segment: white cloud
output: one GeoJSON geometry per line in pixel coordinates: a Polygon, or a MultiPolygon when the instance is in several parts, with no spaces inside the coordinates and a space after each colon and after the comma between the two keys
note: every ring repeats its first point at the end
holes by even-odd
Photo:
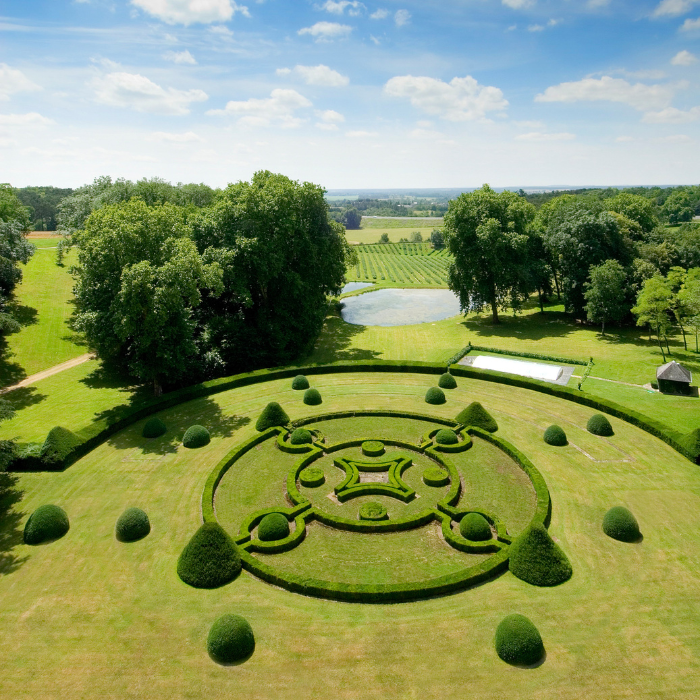
{"type": "Polygon", "coordinates": [[[325,65],[321,64],[317,66],[307,66],[297,65],[293,69],[285,68],[277,69],[276,73],[280,76],[284,76],[293,75],[304,81],[307,84],[312,85],[334,87],[341,87],[349,84],[349,78],[332,69],[325,65]]]}
{"type": "Polygon", "coordinates": [[[0,63],[0,101],[6,101],[10,99],[10,95],[18,92],[33,91],[41,90],[42,88],[26,77],[22,71],[15,69],[4,63],[0,63]]]}
{"type": "Polygon", "coordinates": [[[178,52],[174,51],[168,51],[163,54],[163,58],[166,60],[171,61],[177,64],[184,64],[195,65],[198,63],[188,50],[178,52]]]}
{"type": "Polygon", "coordinates": [[[529,25],[527,29],[528,29],[529,32],[539,32],[544,31],[544,26],[536,24],[532,25],[529,25]]]}
{"type": "Polygon", "coordinates": [[[540,121],[515,121],[514,124],[519,127],[523,128],[536,129],[541,129],[545,128],[545,124],[540,121]]]}
{"type": "Polygon", "coordinates": [[[372,35],[370,35],[370,38],[373,43],[378,46],[381,44],[381,40],[376,37],[372,35]]]}
{"type": "Polygon", "coordinates": [[[515,9],[519,9],[524,8],[532,4],[531,0],[502,0],[502,4],[511,8],[515,9]]]}
{"type": "Polygon", "coordinates": [[[189,25],[193,23],[207,23],[227,21],[237,12],[249,18],[250,14],[246,6],[240,5],[234,0],[131,0],[131,4],[137,7],[169,24],[180,24],[189,25]]]}
{"type": "Polygon", "coordinates": [[[690,143],[694,141],[690,136],[686,135],[678,134],[680,135],[671,135],[655,139],[659,142],[664,143],[690,143]]]}
{"type": "Polygon", "coordinates": [[[301,28],[298,32],[299,35],[310,35],[316,38],[316,41],[329,41],[333,39],[348,36],[352,30],[350,26],[337,23],[321,21],[310,27],[301,28]]]}
{"type": "Polygon", "coordinates": [[[655,112],[647,112],[644,116],[642,121],[646,123],[659,124],[683,124],[695,121],[700,118],[700,107],[695,107],[686,111],[671,107],[655,112]]]}
{"type": "Polygon", "coordinates": [[[24,114],[0,114],[0,126],[15,126],[38,125],[44,126],[47,125],[54,124],[54,121],[35,112],[32,112],[24,114]]]}
{"type": "Polygon", "coordinates": [[[681,26],[679,31],[693,31],[700,30],[700,18],[692,20],[693,19],[686,19],[683,25],[681,26]]]}
{"type": "Polygon", "coordinates": [[[679,16],[691,10],[696,1],[697,0],[662,0],[652,14],[652,17],[669,16],[679,16]]]}
{"type": "Polygon", "coordinates": [[[551,18],[547,23],[548,24],[546,25],[551,27],[556,26],[562,22],[564,20],[551,18]]]}
{"type": "Polygon", "coordinates": [[[224,25],[215,25],[208,28],[211,33],[221,37],[227,38],[231,38],[233,36],[234,32],[224,25]]]}
{"type": "Polygon", "coordinates": [[[203,91],[198,89],[188,90],[180,90],[172,88],[165,89],[144,76],[123,72],[115,72],[96,79],[93,83],[98,101],[108,105],[133,109],[140,112],[147,112],[172,115],[189,115],[191,103],[204,101],[208,99],[208,95],[203,91]]]}
{"type": "Polygon", "coordinates": [[[351,16],[359,16],[364,8],[366,9],[365,5],[358,0],[327,0],[319,9],[325,10],[330,13],[340,15],[344,14],[345,9],[349,8],[347,13],[351,16]]]}
{"type": "Polygon", "coordinates": [[[153,140],[175,143],[204,142],[204,139],[192,131],[182,133],[154,132],[151,134],[153,140]]]}
{"type": "Polygon", "coordinates": [[[698,58],[693,54],[686,50],[683,50],[676,54],[671,61],[672,65],[683,66],[689,66],[694,64],[698,62],[698,58]]]}
{"type": "Polygon", "coordinates": [[[408,75],[391,78],[384,87],[384,92],[389,96],[410,99],[412,105],[425,112],[453,122],[485,119],[488,112],[501,112],[509,105],[499,88],[480,85],[473,77],[455,78],[449,83],[429,77],[416,77],[408,75]]]}
{"type": "Polygon", "coordinates": [[[388,10],[379,8],[381,9],[377,9],[374,13],[370,14],[370,18],[372,19],[379,20],[387,18],[389,14],[388,10]]]}
{"type": "Polygon", "coordinates": [[[379,134],[376,132],[367,131],[359,130],[354,131],[348,131],[345,135],[350,138],[358,138],[373,137],[379,134]]]}
{"type": "Polygon", "coordinates": [[[207,111],[208,115],[218,116],[227,115],[239,117],[239,124],[251,126],[268,126],[274,122],[289,128],[299,126],[303,121],[295,116],[297,110],[311,107],[312,103],[297,91],[289,89],[275,89],[271,93],[269,98],[250,98],[244,101],[229,101],[224,109],[207,111]]]}
{"type": "Polygon", "coordinates": [[[395,13],[394,18],[395,23],[398,28],[404,26],[410,22],[411,16],[410,12],[404,9],[400,9],[395,13]]]}
{"type": "Polygon", "coordinates": [[[516,140],[534,142],[570,141],[576,138],[575,134],[566,132],[556,133],[531,132],[515,136],[516,140]]]}
{"type": "Polygon", "coordinates": [[[334,131],[338,130],[338,124],[345,122],[345,116],[336,111],[332,110],[326,110],[324,111],[317,111],[316,114],[320,117],[320,121],[316,123],[316,127],[323,130],[334,131]]]}

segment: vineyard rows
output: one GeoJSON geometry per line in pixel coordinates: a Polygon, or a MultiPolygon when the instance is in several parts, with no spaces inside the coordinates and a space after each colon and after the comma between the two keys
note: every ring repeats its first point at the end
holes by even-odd
{"type": "Polygon", "coordinates": [[[434,250],[428,243],[396,243],[384,244],[359,245],[354,248],[358,254],[358,264],[347,271],[346,278],[350,281],[388,282],[396,284],[447,285],[447,271],[453,257],[445,250],[434,250]]]}

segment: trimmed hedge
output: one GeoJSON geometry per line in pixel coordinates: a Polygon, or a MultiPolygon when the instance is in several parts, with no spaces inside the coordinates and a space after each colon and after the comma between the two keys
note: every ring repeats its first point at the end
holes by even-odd
{"type": "Polygon", "coordinates": [[[472,348],[471,343],[467,343],[469,344],[460,350],[447,361],[447,368],[449,369],[451,365],[456,364],[465,356],[470,352],[472,348]]]}
{"type": "Polygon", "coordinates": [[[325,475],[322,469],[311,467],[307,467],[300,472],[299,476],[299,480],[302,486],[309,488],[314,488],[323,485],[325,482],[325,475]]]}
{"type": "Polygon", "coordinates": [[[270,513],[262,518],[258,526],[257,536],[260,541],[267,542],[281,540],[289,536],[290,532],[289,521],[282,513],[270,513]]]}
{"type": "Polygon", "coordinates": [[[221,587],[231,581],[241,572],[241,559],[237,546],[219,524],[214,522],[205,522],[193,536],[180,555],[177,565],[177,572],[182,581],[193,587],[209,589],[221,587]]]}
{"type": "Polygon", "coordinates": [[[63,465],[68,456],[81,442],[79,437],[71,431],[63,427],[57,426],[50,431],[41,448],[40,457],[45,464],[51,466],[56,466],[63,465]]]}
{"type": "Polygon", "coordinates": [[[377,457],[383,455],[385,452],[385,448],[384,443],[380,441],[371,440],[362,442],[361,447],[363,455],[373,457],[377,457]]]}
{"type": "Polygon", "coordinates": [[[565,432],[559,425],[551,425],[545,430],[543,438],[545,443],[552,446],[564,446],[568,445],[568,440],[565,432]]]}
{"type": "Polygon", "coordinates": [[[305,375],[297,375],[294,379],[292,383],[292,390],[305,390],[309,388],[309,382],[305,375]]]}
{"type": "Polygon", "coordinates": [[[629,543],[638,541],[641,537],[641,534],[638,523],[635,517],[628,509],[621,506],[612,507],[605,515],[602,524],[602,528],[605,534],[612,538],[620,541],[629,543]]]}
{"type": "Polygon", "coordinates": [[[498,655],[505,662],[516,665],[532,665],[537,663],[544,657],[545,651],[541,635],[533,623],[525,616],[518,614],[512,614],[503,619],[496,630],[495,641],[495,648],[498,655]]]}
{"type": "Polygon", "coordinates": [[[425,395],[425,402],[432,405],[440,405],[446,403],[446,398],[444,392],[438,387],[430,387],[427,391],[425,395]]]}
{"type": "Polygon", "coordinates": [[[440,445],[454,445],[459,443],[459,438],[455,431],[450,429],[439,429],[435,436],[435,442],[440,445]]]}
{"type": "Polygon", "coordinates": [[[449,473],[437,467],[428,467],[423,474],[423,481],[426,485],[434,487],[442,487],[450,482],[449,473]]]}
{"type": "Polygon", "coordinates": [[[362,505],[359,510],[359,517],[361,520],[372,521],[379,521],[388,519],[388,514],[385,506],[376,502],[367,502],[362,505]]]}
{"type": "Polygon", "coordinates": [[[270,402],[263,410],[255,425],[257,431],[262,432],[272,427],[281,427],[287,425],[291,420],[279,403],[275,402],[270,402]]]}
{"type": "Polygon", "coordinates": [[[229,614],[221,617],[212,625],[207,640],[207,649],[210,656],[216,662],[224,664],[233,663],[248,658],[253,652],[255,648],[254,634],[250,625],[246,619],[237,615],[229,614]]]}
{"type": "Polygon", "coordinates": [[[491,528],[487,520],[480,513],[467,513],[461,520],[459,524],[460,534],[466,539],[472,541],[486,541],[492,539],[492,533],[491,528]]]}
{"type": "Polygon", "coordinates": [[[125,543],[137,541],[147,536],[150,532],[151,528],[149,519],[146,513],[141,509],[134,507],[130,507],[123,512],[116,522],[115,531],[116,539],[125,543]]]}
{"type": "Polygon", "coordinates": [[[210,433],[204,426],[198,425],[194,425],[187,429],[182,442],[183,446],[190,449],[200,448],[210,443],[210,433]]]}
{"type": "Polygon", "coordinates": [[[156,417],[153,417],[144,424],[142,432],[142,437],[150,439],[156,438],[162,436],[167,432],[167,428],[163,421],[156,417]]]}
{"type": "Polygon", "coordinates": [[[510,571],[518,578],[533,585],[546,587],[559,585],[570,579],[573,573],[571,564],[563,551],[551,538],[546,528],[540,524],[535,524],[528,527],[513,543],[510,548],[509,565],[510,571]]]}
{"type": "Polygon", "coordinates": [[[608,437],[609,437],[615,434],[610,423],[606,416],[599,414],[595,414],[590,417],[587,423],[587,430],[594,435],[608,437]]]}
{"type": "Polygon", "coordinates": [[[492,433],[498,431],[498,425],[494,418],[487,412],[479,402],[474,402],[464,409],[457,415],[455,420],[459,423],[468,427],[477,427],[492,433]]]}
{"type": "Polygon", "coordinates": [[[65,511],[61,507],[50,504],[40,506],[34,511],[27,521],[24,528],[23,537],[24,543],[30,545],[35,545],[61,538],[69,531],[70,526],[68,517],[65,511]]]}
{"type": "Polygon", "coordinates": [[[536,353],[514,351],[482,346],[472,345],[470,349],[476,351],[487,352],[504,355],[510,355],[516,357],[521,357],[561,363],[585,366],[589,364],[590,360],[588,361],[566,358],[558,356],[553,356],[536,353]]]}
{"type": "Polygon", "coordinates": [[[453,389],[457,388],[457,383],[453,376],[449,372],[445,372],[447,373],[442,374],[438,382],[438,386],[443,389],[453,389]]]}
{"type": "Polygon", "coordinates": [[[304,404],[313,406],[322,404],[322,398],[320,392],[315,388],[310,388],[305,391],[303,398],[304,404]]]}
{"type": "Polygon", "coordinates": [[[311,444],[313,441],[313,437],[310,431],[304,428],[296,428],[291,434],[290,439],[290,443],[294,445],[311,444]]]}

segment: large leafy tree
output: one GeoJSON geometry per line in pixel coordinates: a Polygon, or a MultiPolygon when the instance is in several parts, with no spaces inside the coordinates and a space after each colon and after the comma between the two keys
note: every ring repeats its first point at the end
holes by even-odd
{"type": "Polygon", "coordinates": [[[668,346],[667,334],[671,326],[670,315],[673,294],[667,280],[657,275],[645,281],[645,283],[637,298],[637,305],[631,310],[637,317],[637,326],[648,325],[657,336],[659,347],[662,353],[664,363],[666,358],[661,338],[664,337],[670,355],[670,350],[668,346]]]}
{"type": "Polygon", "coordinates": [[[587,316],[589,321],[602,324],[601,334],[605,335],[605,322],[619,322],[629,313],[630,305],[627,300],[627,275],[624,269],[617,260],[608,260],[600,265],[590,267],[590,282],[586,283],[585,299],[587,316]]]}
{"type": "Polygon", "coordinates": [[[485,306],[490,307],[494,323],[499,323],[498,310],[509,308],[517,309],[531,290],[528,272],[528,229],[535,216],[535,208],[516,193],[505,191],[498,194],[486,184],[481,189],[465,194],[450,202],[444,221],[444,230],[450,251],[455,258],[449,269],[449,286],[459,296],[461,309],[465,314],[468,310],[481,311],[485,306]]]}
{"type": "Polygon", "coordinates": [[[695,213],[694,203],[694,199],[691,193],[688,189],[679,189],[671,194],[666,200],[662,208],[663,213],[671,224],[676,224],[691,221],[695,213]]]}
{"type": "Polygon", "coordinates": [[[653,202],[648,198],[638,195],[623,192],[612,198],[606,200],[605,205],[609,211],[616,212],[639,225],[643,234],[650,234],[659,224],[658,219],[653,202]]]}

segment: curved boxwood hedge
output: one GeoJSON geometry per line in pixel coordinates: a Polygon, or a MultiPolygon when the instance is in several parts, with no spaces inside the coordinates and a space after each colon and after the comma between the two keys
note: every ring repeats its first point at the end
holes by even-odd
{"type": "Polygon", "coordinates": [[[259,539],[264,542],[270,542],[284,539],[289,536],[290,532],[289,522],[285,516],[277,512],[267,514],[263,517],[258,526],[258,530],[257,534],[259,539]]]}
{"type": "Polygon", "coordinates": [[[552,446],[564,446],[568,445],[568,440],[565,432],[559,425],[551,425],[545,430],[543,438],[545,443],[552,446]]]}
{"type": "Polygon", "coordinates": [[[278,402],[270,402],[263,410],[256,423],[256,430],[262,432],[272,427],[285,426],[290,422],[290,418],[278,402]]]}
{"type": "Polygon", "coordinates": [[[438,430],[435,436],[435,442],[440,445],[455,445],[459,443],[459,439],[457,433],[453,430],[446,428],[438,430]]]}
{"type": "Polygon", "coordinates": [[[440,376],[438,383],[438,387],[445,389],[453,389],[457,388],[457,383],[453,376],[448,371],[440,376]]]}
{"type": "Polygon", "coordinates": [[[367,521],[379,521],[388,519],[388,514],[385,506],[376,502],[367,502],[362,505],[359,510],[359,519],[367,521]]]}
{"type": "Polygon", "coordinates": [[[591,433],[598,436],[609,437],[615,434],[607,417],[601,414],[595,414],[590,417],[587,423],[587,430],[591,433]]]}
{"type": "Polygon", "coordinates": [[[192,425],[185,433],[182,443],[184,447],[191,449],[196,449],[208,445],[210,442],[210,433],[204,426],[198,425],[192,425]]]}
{"type": "Polygon", "coordinates": [[[163,421],[157,417],[153,417],[144,424],[142,432],[142,437],[150,439],[160,437],[167,432],[167,428],[163,421]]]}
{"type": "Polygon", "coordinates": [[[487,520],[480,513],[467,513],[461,520],[459,524],[460,534],[466,539],[472,541],[486,541],[492,539],[492,533],[491,528],[487,520]]]}
{"type": "Polygon", "coordinates": [[[315,388],[310,388],[305,391],[303,398],[304,404],[313,406],[322,404],[322,398],[320,392],[315,388]]]}
{"type": "Polygon", "coordinates": [[[289,441],[293,445],[298,445],[311,444],[313,441],[313,437],[310,431],[304,428],[297,428],[291,433],[289,441]]]}
{"type": "Polygon", "coordinates": [[[539,632],[533,623],[523,615],[517,614],[512,614],[503,619],[496,630],[495,641],[495,648],[498,655],[505,662],[515,665],[532,665],[541,661],[545,653],[543,642],[539,632]]]}
{"type": "Polygon", "coordinates": [[[640,540],[641,534],[638,523],[635,517],[627,508],[621,506],[617,506],[610,509],[604,517],[602,527],[605,534],[614,539],[624,542],[630,543],[640,540]]]}
{"type": "Polygon", "coordinates": [[[314,488],[323,485],[325,482],[325,475],[322,469],[311,467],[307,467],[300,472],[299,476],[299,480],[302,486],[309,488],[314,488]]]}
{"type": "Polygon", "coordinates": [[[35,545],[61,538],[69,531],[70,526],[68,517],[64,509],[58,506],[51,504],[41,506],[35,510],[26,522],[23,534],[24,543],[30,545],[35,545]]]}
{"type": "Polygon", "coordinates": [[[211,658],[218,663],[226,664],[241,661],[251,656],[255,647],[255,641],[252,628],[246,619],[237,615],[230,614],[220,617],[211,628],[207,640],[207,649],[211,658]]]}
{"type": "Polygon", "coordinates": [[[294,379],[292,383],[292,390],[305,390],[309,388],[309,381],[305,375],[297,375],[294,379]]]}
{"type": "Polygon", "coordinates": [[[555,586],[565,582],[571,578],[573,572],[571,564],[563,551],[551,538],[546,528],[538,523],[530,526],[513,542],[510,548],[509,568],[516,577],[530,584],[543,587],[555,586]]]}
{"type": "Polygon", "coordinates": [[[427,391],[425,395],[425,402],[432,405],[440,405],[446,403],[446,398],[443,390],[438,387],[430,387],[427,391]]]}
{"type": "Polygon", "coordinates": [[[116,538],[121,542],[134,542],[144,538],[150,533],[151,528],[149,519],[146,513],[141,509],[134,507],[130,507],[123,512],[116,522],[115,533],[116,538]]]}
{"type": "Polygon", "coordinates": [[[182,581],[193,587],[209,589],[217,588],[231,582],[241,571],[241,559],[237,546],[219,524],[215,522],[205,522],[193,536],[180,555],[177,564],[177,572],[182,581]]]}

